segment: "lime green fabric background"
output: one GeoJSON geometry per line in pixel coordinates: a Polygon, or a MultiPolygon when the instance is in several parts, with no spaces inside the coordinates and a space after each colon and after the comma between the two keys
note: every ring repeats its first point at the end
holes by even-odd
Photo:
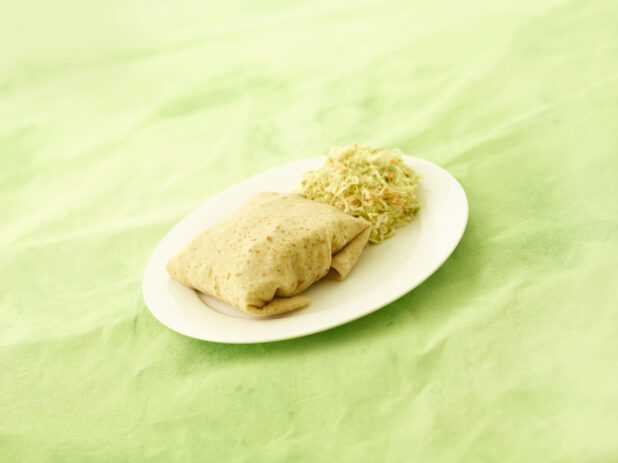
{"type": "Polygon", "coordinates": [[[0,36],[0,460],[4,461],[423,462],[618,462],[618,218],[618,5],[615,1],[436,2],[258,2],[70,1],[42,2],[2,1],[0,36]],[[327,332],[289,341],[258,345],[220,345],[188,339],[159,324],[146,309],[141,294],[142,271],[154,247],[177,221],[211,195],[257,172],[356,141],[397,148],[441,165],[457,177],[469,195],[470,217],[465,237],[445,265],[417,289],[374,314],[327,332]]]}

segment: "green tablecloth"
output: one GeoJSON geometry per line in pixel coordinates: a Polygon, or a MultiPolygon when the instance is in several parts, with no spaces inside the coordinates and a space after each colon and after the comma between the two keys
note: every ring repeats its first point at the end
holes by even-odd
{"type": "Polygon", "coordinates": [[[617,313],[618,211],[618,5],[615,1],[467,2],[184,2],[33,2],[3,2],[0,32],[0,461],[111,461],[316,462],[618,462],[618,317],[617,313]],[[160,325],[145,307],[141,292],[142,269],[155,246],[177,221],[211,195],[257,172],[355,141],[396,148],[441,165],[457,177],[469,195],[470,217],[466,234],[450,260],[424,284],[384,309],[347,325],[305,338],[263,345],[219,345],[186,338],[160,325]]]}

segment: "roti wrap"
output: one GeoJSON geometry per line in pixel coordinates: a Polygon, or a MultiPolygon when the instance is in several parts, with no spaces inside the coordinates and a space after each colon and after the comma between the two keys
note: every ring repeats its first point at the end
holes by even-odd
{"type": "Polygon", "coordinates": [[[325,276],[338,280],[345,279],[366,247],[371,228],[369,222],[348,215],[330,205],[306,199],[297,194],[261,193],[254,196],[228,217],[201,233],[166,264],[168,273],[183,284],[224,301],[241,310],[257,316],[266,316],[290,311],[309,305],[309,299],[300,294],[316,281],[325,276]]]}

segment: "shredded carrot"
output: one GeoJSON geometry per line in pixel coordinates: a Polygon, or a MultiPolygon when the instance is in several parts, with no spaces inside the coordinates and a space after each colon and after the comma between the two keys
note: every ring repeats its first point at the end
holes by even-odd
{"type": "Polygon", "coordinates": [[[399,205],[403,205],[404,203],[402,199],[396,194],[393,194],[391,197],[391,198],[395,203],[395,204],[399,205]]]}

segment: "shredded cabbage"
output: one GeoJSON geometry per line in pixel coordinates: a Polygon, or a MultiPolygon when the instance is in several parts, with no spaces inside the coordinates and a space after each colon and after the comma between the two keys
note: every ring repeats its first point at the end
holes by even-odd
{"type": "Polygon", "coordinates": [[[323,167],[304,173],[299,192],[307,198],[330,204],[355,217],[361,217],[369,221],[372,225],[369,243],[380,243],[395,234],[395,228],[411,223],[420,207],[415,196],[418,185],[418,175],[403,161],[400,150],[373,149],[370,145],[353,144],[347,147],[334,147],[329,151],[327,160],[323,167]]]}

